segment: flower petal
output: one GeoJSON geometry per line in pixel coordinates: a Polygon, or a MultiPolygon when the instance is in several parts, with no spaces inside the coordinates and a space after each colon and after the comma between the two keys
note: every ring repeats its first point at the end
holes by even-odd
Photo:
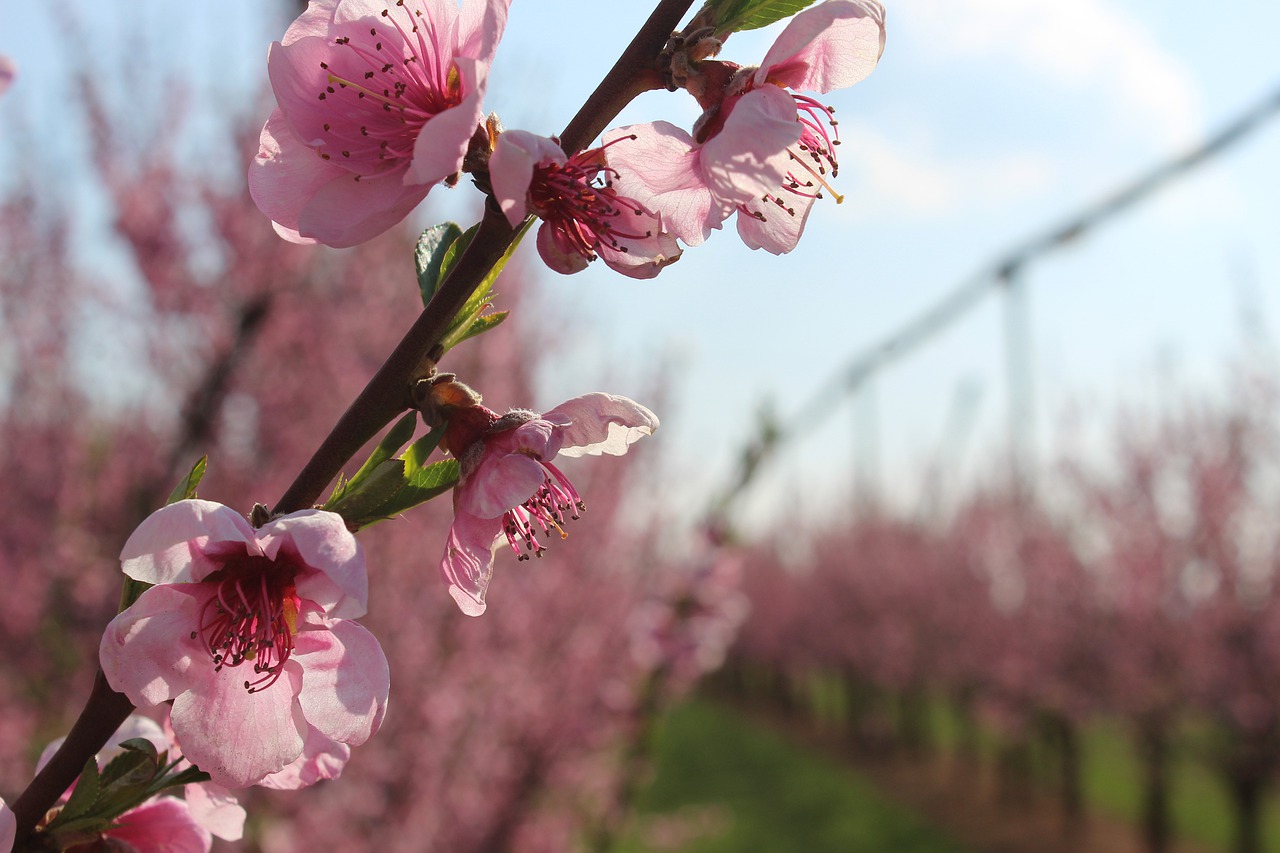
{"type": "Polygon", "coordinates": [[[374,635],[358,623],[347,620],[338,620],[318,629],[300,631],[296,636],[293,658],[302,666],[303,674],[298,700],[308,724],[333,740],[351,745],[363,744],[378,729],[385,714],[389,690],[389,669],[385,655],[374,635]]]}
{"type": "Polygon", "coordinates": [[[16,835],[16,816],[8,806],[0,798],[0,851],[7,851],[12,850],[16,835]]]}
{"type": "Polygon", "coordinates": [[[539,255],[549,268],[558,273],[566,275],[575,274],[585,269],[589,263],[588,258],[575,249],[567,250],[561,247],[557,238],[557,230],[552,223],[544,221],[539,228],[536,239],[536,244],[539,255]]]}
{"type": "Polygon", "coordinates": [[[518,227],[527,215],[528,192],[535,166],[543,162],[564,163],[567,159],[560,146],[550,139],[520,130],[505,131],[499,136],[489,162],[490,176],[496,199],[512,227],[518,227]]]}
{"type": "Polygon", "coordinates": [[[492,575],[494,558],[493,549],[496,540],[501,534],[501,521],[497,518],[479,518],[458,509],[455,502],[455,519],[450,529],[440,570],[452,596],[464,614],[475,617],[483,614],[486,608],[485,598],[492,575]]]}
{"type": "Polygon", "coordinates": [[[213,593],[194,585],[162,585],[146,590],[133,605],[115,617],[104,632],[99,651],[101,669],[113,689],[124,694],[138,707],[149,707],[174,698],[190,688],[201,674],[191,671],[194,664],[212,670],[213,664],[201,642],[189,635],[197,626],[200,609],[213,593]]]}
{"type": "Polygon", "coordinates": [[[703,244],[713,228],[718,228],[731,211],[718,209],[701,177],[700,152],[691,136],[680,128],[667,122],[660,121],[649,124],[634,125],[607,132],[602,139],[608,147],[608,164],[619,173],[614,183],[620,194],[630,197],[659,215],[663,227],[691,247],[703,244]]]}
{"type": "Polygon", "coordinates": [[[212,835],[195,820],[187,804],[182,800],[169,796],[155,798],[121,815],[105,833],[105,837],[126,844],[126,848],[141,853],[208,853],[212,845],[212,835]]]}
{"type": "Polygon", "coordinates": [[[270,116],[260,135],[260,148],[248,170],[248,187],[255,205],[275,223],[277,232],[291,242],[309,244],[317,242],[298,233],[297,227],[302,208],[324,185],[347,174],[346,170],[322,159],[317,151],[303,144],[289,126],[278,108],[270,116]]]}
{"type": "Polygon", "coordinates": [[[463,0],[458,19],[457,40],[457,55],[474,57],[486,65],[492,61],[507,23],[510,0],[463,0]]]}
{"type": "Polygon", "coordinates": [[[783,192],[780,197],[786,204],[786,209],[774,203],[754,203],[737,214],[737,230],[744,243],[751,249],[762,249],[776,255],[791,252],[798,243],[814,203],[814,198],[783,192]],[[761,216],[752,215],[758,211],[761,216]]]}
{"type": "Polygon", "coordinates": [[[196,822],[215,836],[227,841],[237,841],[243,837],[243,829],[247,814],[245,809],[228,789],[210,782],[185,785],[183,791],[184,798],[196,822]]]}
{"type": "Polygon", "coordinates": [[[405,218],[426,196],[431,187],[427,185],[401,184],[398,171],[371,178],[362,178],[352,173],[346,173],[321,186],[300,211],[297,229],[301,236],[337,248],[350,247],[373,238],[405,218]]]}
{"type": "Polygon", "coordinates": [[[425,185],[427,189],[460,170],[471,138],[482,118],[481,103],[484,88],[480,79],[481,67],[474,60],[458,57],[453,61],[461,77],[463,91],[467,93],[457,105],[441,112],[427,120],[414,143],[413,159],[404,177],[404,183],[425,185]]]}
{"type": "Polygon", "coordinates": [[[605,454],[621,455],[626,452],[630,444],[654,432],[660,424],[657,416],[646,407],[626,397],[594,392],[567,401],[545,416],[549,419],[558,418],[567,419],[568,425],[562,429],[563,444],[559,451],[561,456],[574,457],[605,454]]]}
{"type": "Polygon", "coordinates": [[[771,47],[755,76],[757,86],[769,82],[795,90],[823,93],[853,85],[868,76],[877,64],[885,46],[884,8],[874,0],[828,0],[796,14],[771,47]]]}
{"type": "Polygon", "coordinates": [[[351,747],[331,739],[314,727],[310,727],[306,735],[302,754],[278,773],[268,775],[259,785],[263,787],[278,790],[295,790],[312,785],[319,781],[335,779],[339,777],[351,754],[351,747]]]}
{"type": "Polygon", "coordinates": [[[778,190],[787,172],[790,159],[787,149],[801,138],[801,126],[797,118],[795,102],[786,91],[776,86],[766,85],[742,96],[734,103],[722,129],[706,141],[701,150],[700,166],[707,186],[715,198],[735,208],[752,202],[778,190]]]}
{"type": "Polygon", "coordinates": [[[325,615],[335,618],[356,618],[367,612],[368,584],[365,560],[362,548],[338,514],[316,510],[304,510],[275,519],[262,527],[258,533],[266,556],[275,560],[282,551],[288,557],[297,559],[316,572],[300,574],[296,580],[299,596],[322,606],[325,615]]]}
{"type": "Polygon", "coordinates": [[[457,490],[459,510],[483,519],[495,519],[532,497],[546,479],[546,471],[537,460],[523,453],[490,453],[457,490]]]}
{"type": "Polygon", "coordinates": [[[124,573],[133,579],[154,584],[163,584],[198,581],[221,566],[221,561],[210,559],[210,555],[250,551],[258,553],[253,531],[247,520],[230,508],[210,501],[184,500],[161,508],[142,522],[125,543],[120,556],[124,573]]]}
{"type": "Polygon", "coordinates": [[[215,783],[232,788],[241,788],[256,784],[269,774],[277,772],[297,758],[302,749],[306,723],[295,698],[301,686],[302,672],[300,665],[291,660],[285,663],[280,678],[267,688],[251,693],[243,687],[246,673],[252,674],[252,667],[229,667],[194,684],[192,689],[177,696],[172,707],[171,720],[187,759],[211,776],[215,783]]]}

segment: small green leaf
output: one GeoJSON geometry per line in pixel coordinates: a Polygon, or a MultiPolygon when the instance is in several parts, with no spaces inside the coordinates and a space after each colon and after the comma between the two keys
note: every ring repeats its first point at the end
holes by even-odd
{"type": "Polygon", "coordinates": [[[411,411],[405,415],[392,427],[352,478],[344,483],[340,480],[333,493],[323,506],[326,511],[337,511],[333,507],[345,500],[346,496],[359,489],[363,481],[405,445],[411,438],[416,428],[417,412],[411,411]]]}
{"type": "Polygon", "coordinates": [[[403,487],[381,509],[385,517],[392,517],[420,504],[439,496],[453,488],[458,481],[460,469],[457,460],[447,459],[423,466],[409,475],[403,487]]]}
{"type": "Polygon", "coordinates": [[[183,500],[194,498],[196,494],[196,490],[206,471],[207,461],[207,456],[202,456],[195,464],[187,476],[176,485],[166,500],[166,504],[171,504],[183,500]]]}
{"type": "Polygon", "coordinates": [[[406,476],[411,476],[424,466],[428,457],[437,448],[445,433],[445,427],[441,426],[435,429],[420,438],[407,448],[400,458],[404,461],[406,476]]]}
{"type": "Polygon", "coordinates": [[[58,817],[67,822],[85,815],[92,809],[99,796],[101,790],[99,774],[96,759],[91,757],[86,763],[71,795],[58,817]]]}
{"type": "Polygon", "coordinates": [[[508,318],[510,311],[503,311],[476,317],[466,329],[453,343],[459,343],[495,328],[508,318]]]}
{"type": "Polygon", "coordinates": [[[387,515],[380,509],[396,496],[406,483],[405,464],[401,459],[385,461],[366,477],[358,489],[349,490],[341,501],[337,502],[330,510],[339,514],[347,523],[356,527],[362,527],[387,515]]]}
{"type": "MultiPolygon", "coordinates": [[[[441,340],[441,347],[446,352],[462,340],[471,336],[468,332],[490,302],[492,286],[535,220],[530,218],[518,231],[507,249],[490,270],[455,316],[441,340]]],[[[472,238],[478,226],[472,226],[454,245],[458,250],[455,256],[448,256],[442,268],[442,277],[451,269],[472,238]]]]}
{"type": "Polygon", "coordinates": [[[438,288],[445,275],[444,263],[449,252],[463,232],[458,224],[447,222],[424,229],[415,246],[414,257],[419,285],[424,306],[428,303],[438,288]]]}
{"type": "Polygon", "coordinates": [[[118,783],[125,785],[147,784],[151,782],[159,768],[159,759],[154,744],[144,739],[134,739],[121,744],[123,751],[111,760],[102,771],[100,783],[104,789],[118,783]]]}
{"type": "Polygon", "coordinates": [[[812,4],[816,0],[721,0],[721,2],[706,4],[714,9],[714,25],[716,35],[722,37],[732,33],[761,28],[796,14],[812,4]]]}

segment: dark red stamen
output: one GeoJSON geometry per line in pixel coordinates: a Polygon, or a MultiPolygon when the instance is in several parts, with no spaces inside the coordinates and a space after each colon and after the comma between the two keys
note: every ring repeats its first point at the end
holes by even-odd
{"type": "Polygon", "coordinates": [[[529,190],[529,200],[532,211],[551,226],[557,248],[565,255],[577,254],[590,261],[596,259],[598,248],[603,245],[620,252],[626,252],[627,248],[622,241],[643,239],[653,235],[649,230],[639,233],[626,222],[627,215],[652,218],[653,214],[633,199],[618,194],[611,184],[619,174],[604,162],[603,151],[612,145],[635,137],[622,137],[601,147],[581,152],[562,164],[546,163],[537,165],[529,190]]]}
{"type": "Polygon", "coordinates": [[[503,530],[509,544],[520,560],[528,560],[532,556],[540,556],[545,547],[538,538],[534,525],[535,521],[544,534],[554,528],[563,538],[567,536],[562,526],[569,520],[579,518],[581,512],[585,511],[585,504],[567,478],[552,463],[540,462],[549,474],[536,493],[521,505],[507,512],[503,518],[503,530]]]}
{"type": "Polygon", "coordinates": [[[201,611],[198,630],[191,633],[193,639],[199,636],[210,655],[217,671],[252,661],[253,671],[259,677],[244,682],[245,689],[252,693],[266,689],[277,681],[292,651],[297,609],[293,567],[263,557],[244,556],[230,560],[207,581],[216,584],[216,592],[206,603],[201,611]]]}

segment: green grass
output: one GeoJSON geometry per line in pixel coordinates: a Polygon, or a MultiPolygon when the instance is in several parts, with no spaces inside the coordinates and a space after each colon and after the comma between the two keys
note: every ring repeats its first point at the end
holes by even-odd
{"type": "Polygon", "coordinates": [[[616,853],[636,853],[658,849],[692,853],[909,853],[962,853],[963,849],[922,822],[917,816],[885,800],[873,786],[838,758],[818,755],[789,743],[772,730],[705,702],[693,702],[670,713],[660,730],[656,754],[656,777],[639,802],[639,816],[616,853]],[[672,839],[684,835],[681,841],[663,844],[661,837],[672,839]]]}

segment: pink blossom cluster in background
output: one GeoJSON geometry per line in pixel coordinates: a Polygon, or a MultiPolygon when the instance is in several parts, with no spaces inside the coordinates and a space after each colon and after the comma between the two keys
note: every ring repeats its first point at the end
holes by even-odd
{"type": "Polygon", "coordinates": [[[786,706],[801,704],[814,677],[834,679],[848,705],[853,737],[869,748],[886,748],[889,742],[917,744],[929,735],[923,714],[930,703],[945,702],[960,719],[960,747],[976,755],[979,728],[997,732],[1010,750],[1022,749],[1047,732],[1066,772],[1069,807],[1079,809],[1079,728],[1098,719],[1123,719],[1143,769],[1148,807],[1165,810],[1144,820],[1167,833],[1170,768],[1186,723],[1212,733],[1196,745],[1245,816],[1250,802],[1280,771],[1280,533],[1280,497],[1274,487],[1280,472],[1280,411],[1272,382],[1243,379],[1227,401],[1125,422],[1116,432],[1107,465],[1072,458],[1034,492],[1027,487],[995,487],[965,499],[949,519],[906,518],[868,510],[796,540],[796,530],[745,555],[744,586],[753,610],[729,658],[735,684],[756,686],[786,706]]]}

